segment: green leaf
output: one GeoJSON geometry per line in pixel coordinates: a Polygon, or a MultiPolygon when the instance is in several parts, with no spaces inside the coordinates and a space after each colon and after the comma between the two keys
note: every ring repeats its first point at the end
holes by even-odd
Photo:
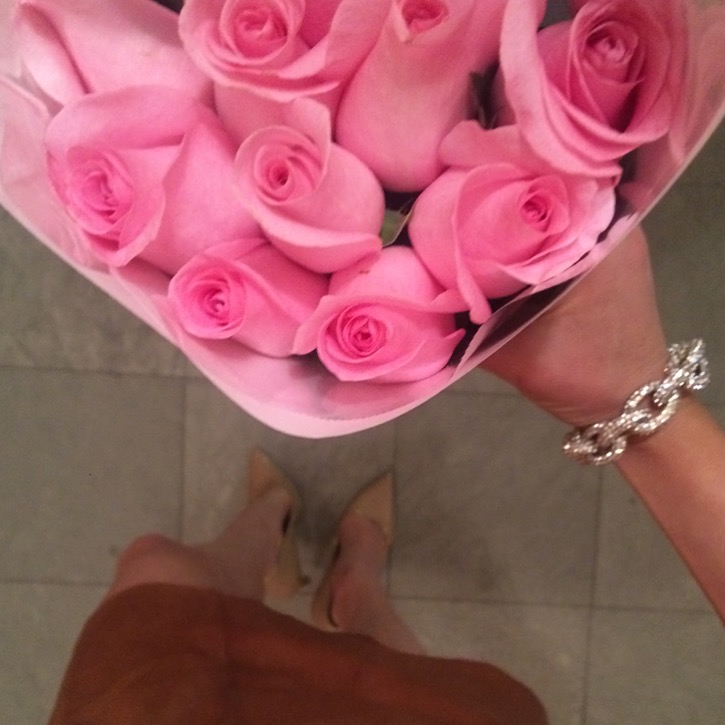
{"type": "Polygon", "coordinates": [[[402,209],[399,211],[391,209],[386,209],[381,234],[381,238],[385,247],[390,246],[396,242],[404,230],[412,214],[412,206],[408,209],[402,209]]]}

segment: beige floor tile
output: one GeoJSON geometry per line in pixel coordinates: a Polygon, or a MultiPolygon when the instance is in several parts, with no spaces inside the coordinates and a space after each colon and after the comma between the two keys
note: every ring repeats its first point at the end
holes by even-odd
{"type": "Polygon", "coordinates": [[[607,471],[604,480],[600,535],[597,562],[595,601],[598,606],[639,607],[658,609],[687,609],[711,611],[710,604],[664,534],[631,488],[613,471],[607,471]]]}
{"type": "Polygon", "coordinates": [[[122,378],[104,375],[4,369],[0,371],[0,545],[0,577],[24,581],[104,582],[112,573],[115,555],[134,535],[156,529],[175,536],[179,531],[179,506],[182,449],[182,381],[170,379],[122,378]]]}
{"type": "Polygon", "coordinates": [[[522,400],[505,397],[444,394],[398,421],[397,465],[400,518],[391,574],[392,592],[397,596],[446,598],[525,603],[585,604],[590,600],[598,498],[598,474],[565,460],[559,450],[563,428],[522,400]]]}
{"type": "Polygon", "coordinates": [[[85,620],[92,612],[104,591],[103,587],[87,586],[49,586],[0,583],[0,715],[0,720],[9,725],[39,725],[47,721],[74,644],[85,620]]]}
{"type": "Polygon", "coordinates": [[[703,399],[713,403],[725,403],[725,265],[725,249],[722,242],[725,237],[725,195],[723,186],[677,185],[646,220],[645,225],[651,244],[655,277],[662,316],[668,339],[672,342],[700,337],[706,341],[712,369],[713,383],[703,394],[703,399]]]}
{"type": "MultiPolygon", "coordinates": [[[[614,470],[607,470],[604,474],[595,595],[595,605],[634,608],[670,609],[711,611],[711,606],[680,557],[633,490],[614,470]]],[[[721,425],[725,425],[725,406],[712,406],[712,412],[721,425]]]]}
{"type": "Polygon", "coordinates": [[[588,618],[586,610],[551,607],[493,605],[466,602],[399,600],[396,605],[399,612],[433,655],[485,661],[500,667],[532,688],[545,705],[552,725],[577,725],[581,722],[588,618]]]}
{"type": "Polygon", "coordinates": [[[716,616],[704,613],[600,611],[595,614],[592,633],[587,708],[585,725],[714,725],[722,722],[725,708],[725,636],[721,623],[716,616]]]}

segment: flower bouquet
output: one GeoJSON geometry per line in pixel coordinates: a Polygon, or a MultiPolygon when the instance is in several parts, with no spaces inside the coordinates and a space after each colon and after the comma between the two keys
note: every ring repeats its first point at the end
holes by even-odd
{"type": "Polygon", "coordinates": [[[179,347],[208,378],[247,412],[280,431],[308,437],[336,436],[380,424],[420,404],[469,372],[525,326],[613,248],[668,188],[722,118],[725,102],[725,60],[712,48],[725,47],[725,3],[688,0],[393,0],[186,0],[180,15],[150,0],[0,0],[0,202],[59,256],[179,347]]]}

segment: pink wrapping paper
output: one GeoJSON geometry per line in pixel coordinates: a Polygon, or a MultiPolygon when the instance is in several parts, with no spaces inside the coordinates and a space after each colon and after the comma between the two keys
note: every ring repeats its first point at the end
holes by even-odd
{"type": "MultiPolygon", "coordinates": [[[[42,136],[48,110],[29,91],[20,102],[0,77],[0,147],[4,164],[0,170],[0,203],[54,253],[179,348],[204,375],[241,408],[264,423],[284,433],[309,438],[332,437],[360,431],[391,420],[431,398],[468,373],[533,320],[564,291],[563,283],[579,278],[607,255],[662,197],[693,158],[725,115],[725,57],[718,51],[725,46],[725,2],[689,1],[688,6],[688,47],[685,90],[677,100],[675,121],[668,136],[636,151],[636,177],[623,189],[635,212],[619,221],[585,259],[546,284],[526,290],[499,310],[480,328],[459,361],[426,380],[407,384],[340,383],[317,362],[308,358],[268,358],[231,341],[203,341],[180,335],[164,297],[169,278],[146,263],[137,261],[110,273],[86,257],[72,233],[43,172],[42,136]]],[[[9,20],[15,0],[0,0],[0,73],[14,75],[19,67],[9,20]]]]}

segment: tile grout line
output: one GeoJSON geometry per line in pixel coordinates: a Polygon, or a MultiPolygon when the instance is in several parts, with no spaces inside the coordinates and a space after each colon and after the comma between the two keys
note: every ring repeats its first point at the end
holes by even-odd
{"type": "Polygon", "coordinates": [[[57,373],[73,375],[95,375],[109,377],[126,377],[134,379],[165,380],[187,380],[186,376],[182,373],[170,373],[142,371],[115,370],[108,368],[76,368],[67,366],[37,365],[26,365],[0,362],[0,371],[38,373],[57,373]]]}
{"type": "Polygon", "coordinates": [[[585,654],[582,674],[581,725],[587,725],[589,704],[589,693],[591,669],[594,620],[596,605],[596,596],[598,581],[600,546],[603,527],[603,501],[605,480],[604,471],[601,467],[597,472],[596,524],[595,528],[593,566],[590,589],[585,646],[585,654]]]}
{"type": "Polygon", "coordinates": [[[532,601],[516,600],[455,598],[432,596],[419,596],[414,595],[391,595],[393,600],[403,602],[415,602],[426,604],[476,605],[484,607],[540,608],[545,609],[562,609],[580,611],[589,611],[643,614],[700,615],[718,617],[716,613],[703,607],[699,608],[662,608],[642,606],[602,605],[593,608],[586,603],[575,603],[544,601],[532,601]]]}
{"type": "Polygon", "coordinates": [[[187,481],[188,459],[187,455],[188,395],[188,380],[184,377],[182,381],[181,412],[181,417],[180,426],[181,430],[180,451],[180,469],[181,473],[178,492],[179,499],[178,514],[179,518],[178,527],[179,541],[185,542],[187,533],[185,529],[186,511],[186,502],[185,493],[187,489],[187,481]]]}
{"type": "MultiPolygon", "coordinates": [[[[394,522],[397,522],[400,513],[398,505],[400,498],[398,494],[398,450],[399,422],[400,418],[396,418],[393,422],[392,431],[392,471],[394,482],[394,522]]],[[[386,592],[389,598],[392,599],[391,590],[392,571],[395,563],[395,553],[396,549],[393,544],[389,554],[386,572],[386,592]]]]}
{"type": "Polygon", "coordinates": [[[57,579],[51,578],[46,579],[42,577],[38,578],[27,579],[12,577],[2,577],[0,580],[0,587],[5,586],[28,586],[51,587],[63,587],[86,588],[96,587],[103,588],[107,590],[111,582],[110,579],[104,580],[75,581],[61,578],[57,579]]]}
{"type": "Polygon", "coordinates": [[[469,605],[481,607],[535,608],[558,610],[589,611],[588,604],[518,601],[490,600],[438,597],[421,597],[413,595],[394,595],[390,598],[399,602],[410,602],[424,604],[469,605]]]}

